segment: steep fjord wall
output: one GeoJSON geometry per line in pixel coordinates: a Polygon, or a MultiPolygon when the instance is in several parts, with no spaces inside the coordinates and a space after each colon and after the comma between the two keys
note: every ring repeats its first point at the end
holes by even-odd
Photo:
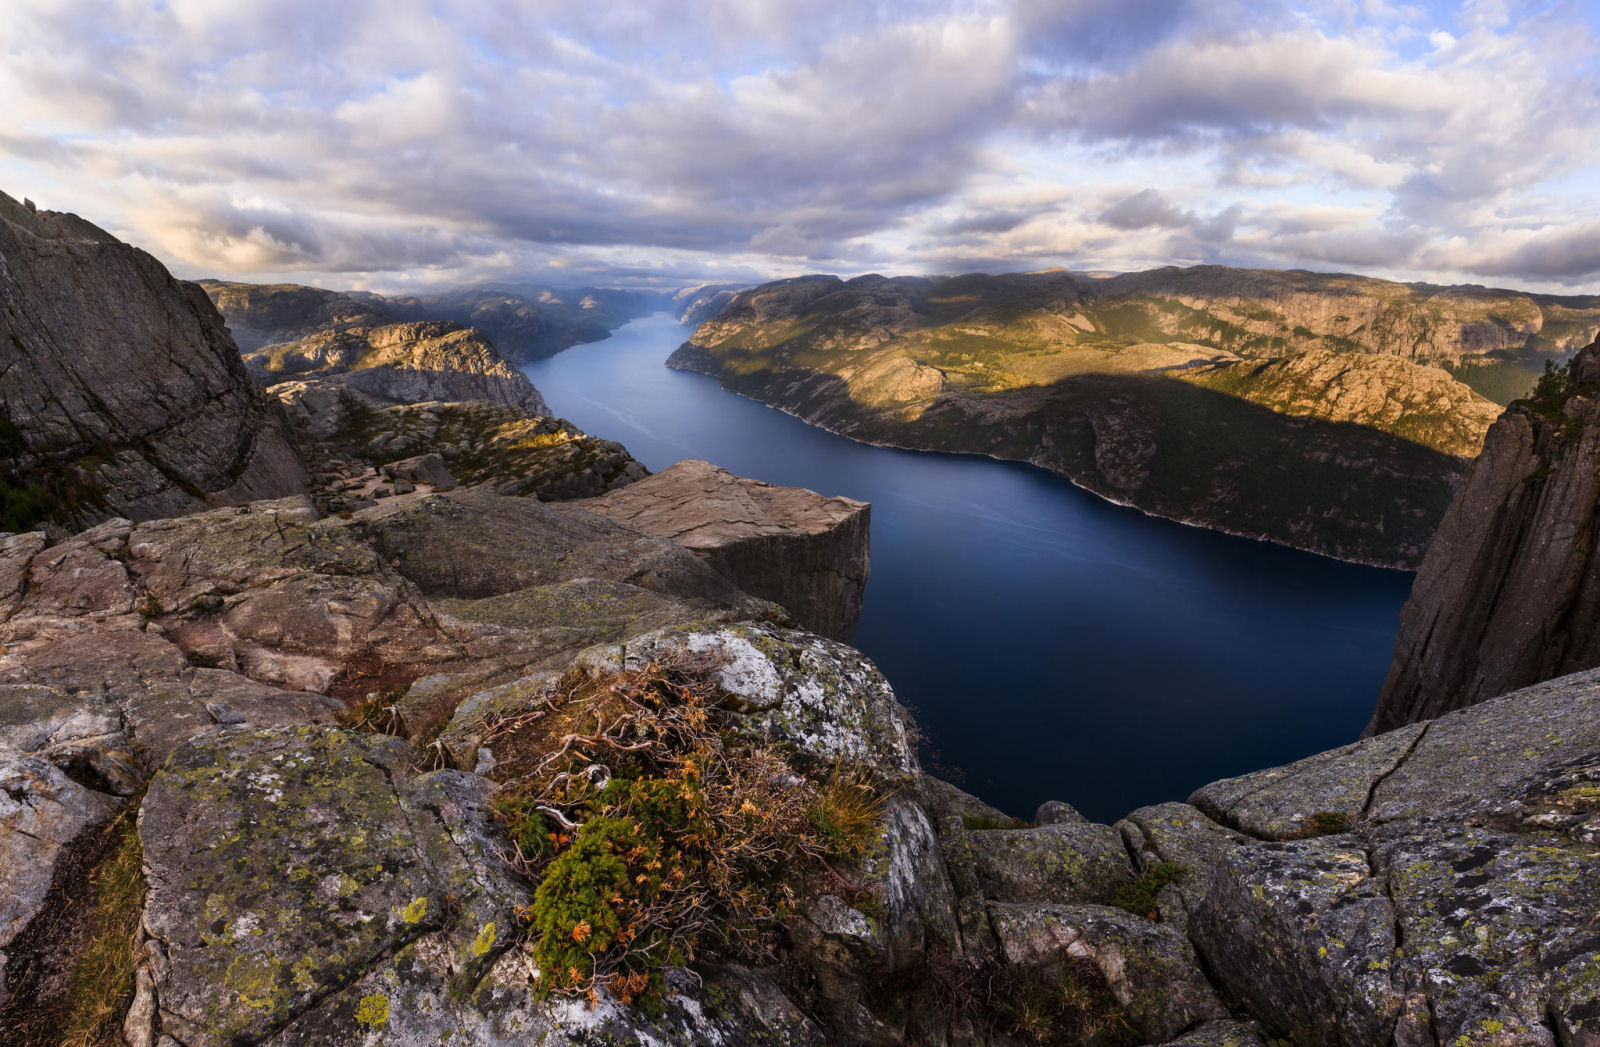
{"type": "Polygon", "coordinates": [[[1533,683],[1600,665],[1600,398],[1600,342],[1581,350],[1567,373],[1549,378],[1534,397],[1511,407],[1491,429],[1483,451],[1445,517],[1423,563],[1402,620],[1392,666],[1369,731],[1381,731],[1470,705],[1533,683]]]}

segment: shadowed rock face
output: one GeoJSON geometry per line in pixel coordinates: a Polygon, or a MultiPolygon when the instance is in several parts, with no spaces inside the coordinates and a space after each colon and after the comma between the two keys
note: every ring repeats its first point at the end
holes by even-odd
{"type": "MultiPolygon", "coordinates": [[[[0,403],[4,404],[5,485],[10,507],[21,510],[17,492],[33,484],[44,507],[32,515],[84,524],[113,515],[146,518],[175,515],[211,505],[285,496],[304,489],[306,476],[279,414],[269,407],[247,375],[220,317],[197,286],[176,281],[157,260],[72,215],[34,212],[0,193],[0,403]]],[[[34,520],[12,519],[11,524],[25,526],[34,520]]]]}
{"type": "Polygon", "coordinates": [[[606,496],[577,504],[590,511],[685,546],[748,593],[783,604],[803,627],[836,639],[848,640],[858,623],[868,571],[870,505],[847,498],[826,498],[808,490],[776,486],[743,478],[704,461],[688,460],[606,496]]]}
{"type": "Polygon", "coordinates": [[[1461,708],[1533,683],[1600,665],[1600,342],[1574,358],[1570,387],[1561,395],[1514,404],[1491,429],[1483,451],[1445,517],[1423,563],[1402,618],[1390,672],[1368,731],[1382,731],[1461,708]]]}

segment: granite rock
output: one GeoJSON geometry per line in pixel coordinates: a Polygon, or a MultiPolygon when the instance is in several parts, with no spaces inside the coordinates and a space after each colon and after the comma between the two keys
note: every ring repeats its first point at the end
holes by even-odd
{"type": "Polygon", "coordinates": [[[786,607],[804,629],[848,641],[859,619],[868,572],[870,505],[847,498],[826,498],[804,489],[775,486],[737,476],[706,461],[688,460],[600,498],[576,503],[586,510],[685,546],[745,591],[786,607]]]}

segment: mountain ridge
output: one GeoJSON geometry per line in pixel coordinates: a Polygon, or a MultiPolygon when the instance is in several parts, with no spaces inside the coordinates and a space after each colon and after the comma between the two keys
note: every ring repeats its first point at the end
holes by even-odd
{"type": "MultiPolygon", "coordinates": [[[[1529,312],[1523,327],[1545,333],[1542,307],[1525,296],[1456,288],[1428,298],[1431,319],[1382,313],[1391,299],[1420,293],[1414,288],[1365,278],[1204,267],[1090,279],[1066,272],[945,277],[797,277],[741,292],[673,354],[667,365],[711,374],[725,387],[864,442],[933,450],[982,453],[1043,466],[1108,499],[1165,517],[1366,563],[1413,568],[1499,408],[1454,375],[1502,367],[1507,327],[1491,310],[1529,312]],[[1359,305],[1387,331],[1412,330],[1411,354],[1358,352],[1359,305]],[[1309,282],[1331,288],[1320,298],[1305,289],[1309,282]]],[[[1598,307],[1573,330],[1600,328],[1598,307]]],[[[1550,329],[1559,348],[1571,331],[1550,329]]]]}

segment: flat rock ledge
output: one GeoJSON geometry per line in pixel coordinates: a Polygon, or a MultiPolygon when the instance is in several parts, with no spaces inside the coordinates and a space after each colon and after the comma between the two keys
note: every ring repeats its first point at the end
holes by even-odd
{"type": "Polygon", "coordinates": [[[583,508],[633,528],[671,540],[697,554],[713,568],[750,594],[779,603],[805,628],[835,639],[849,640],[858,622],[868,573],[870,504],[843,497],[825,497],[807,489],[777,486],[736,475],[703,460],[685,460],[645,480],[581,504],[583,508]]]}

